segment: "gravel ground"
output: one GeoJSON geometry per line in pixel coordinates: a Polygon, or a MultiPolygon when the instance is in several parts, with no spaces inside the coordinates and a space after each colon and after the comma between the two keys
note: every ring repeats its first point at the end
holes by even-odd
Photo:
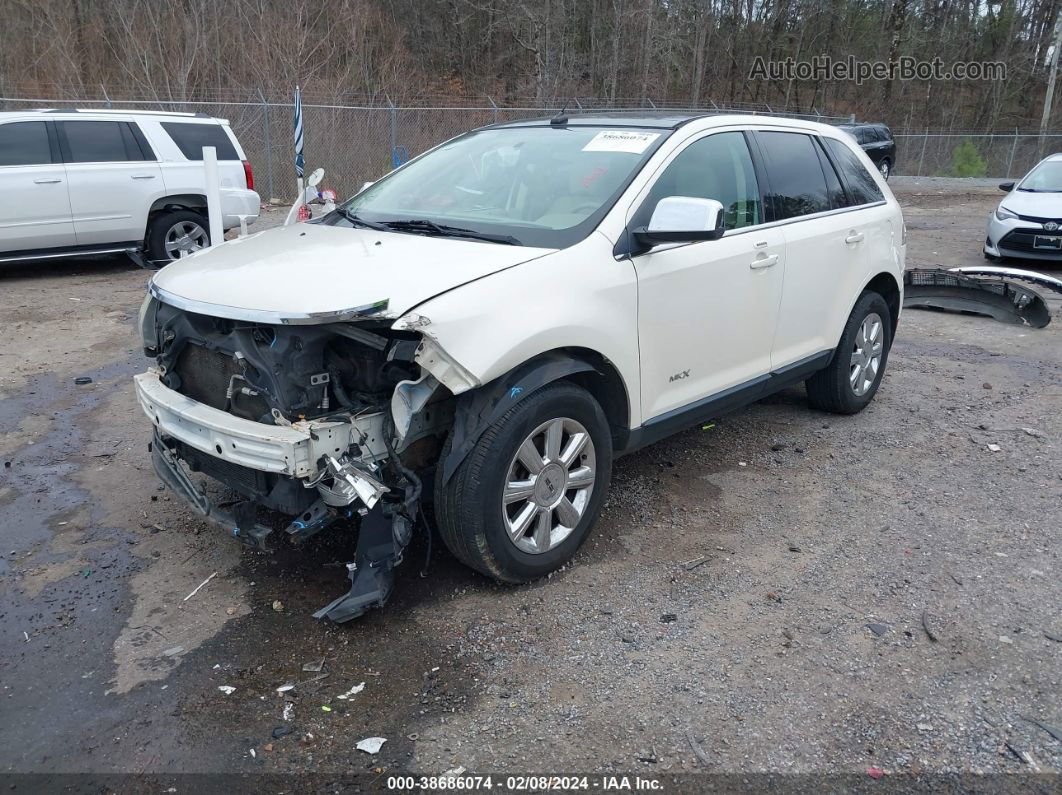
{"type": "MultiPolygon", "coordinates": [[[[880,393],[864,414],[842,418],[810,411],[801,388],[789,390],[700,430],[688,431],[617,462],[610,501],[593,535],[568,569],[526,587],[499,587],[460,567],[437,543],[425,578],[423,538],[411,548],[388,607],[340,628],[312,620],[310,612],[343,591],[351,537],[325,533],[306,547],[267,554],[246,551],[159,488],[147,456],[148,425],[135,404],[129,377],[145,367],[133,326],[148,274],[119,259],[4,267],[0,274],[0,510],[0,620],[0,771],[13,772],[236,773],[378,777],[397,772],[627,773],[654,777],[696,772],[875,775],[1056,772],[1062,767],[1062,583],[1059,554],[1062,475],[1062,336],[1057,295],[1050,302],[1056,322],[1040,331],[980,318],[913,311],[905,312],[880,393]],[[388,739],[377,755],[354,750],[356,742],[371,735],[388,739]],[[302,665],[323,660],[324,679],[302,665]]],[[[1001,195],[989,183],[895,178],[909,228],[909,265],[978,264],[985,217],[1001,195]]]]}

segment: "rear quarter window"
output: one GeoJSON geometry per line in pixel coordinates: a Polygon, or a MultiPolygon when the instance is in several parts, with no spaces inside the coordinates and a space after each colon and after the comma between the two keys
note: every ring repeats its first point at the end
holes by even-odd
{"type": "Polygon", "coordinates": [[[840,140],[829,138],[824,138],[827,150],[833,162],[845,179],[852,205],[859,205],[883,201],[885,197],[874,179],[853,151],[840,140]]]}
{"type": "Polygon", "coordinates": [[[162,122],[161,126],[174,142],[188,160],[202,161],[202,148],[210,145],[216,148],[218,160],[241,160],[236,151],[224,128],[217,124],[204,124],[177,122],[162,122]]]}

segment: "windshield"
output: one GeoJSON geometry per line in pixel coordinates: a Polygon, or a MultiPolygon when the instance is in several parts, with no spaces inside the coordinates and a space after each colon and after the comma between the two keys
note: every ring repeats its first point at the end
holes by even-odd
{"type": "Polygon", "coordinates": [[[397,231],[483,239],[494,242],[553,248],[570,246],[591,232],[669,131],[591,127],[538,126],[489,129],[473,132],[447,143],[402,167],[345,203],[324,222],[335,225],[387,226],[397,231]]]}
{"type": "Polygon", "coordinates": [[[1019,183],[1018,190],[1034,192],[1062,192],[1062,160],[1051,160],[1040,163],[1019,183]]]}

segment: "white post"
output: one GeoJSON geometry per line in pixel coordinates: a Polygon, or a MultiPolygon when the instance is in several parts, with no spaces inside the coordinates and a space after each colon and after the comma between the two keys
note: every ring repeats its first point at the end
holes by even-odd
{"type": "Polygon", "coordinates": [[[290,208],[285,220],[284,226],[290,225],[297,221],[299,209],[306,204],[305,193],[305,182],[303,177],[297,177],[298,195],[290,208]]]}
{"type": "Polygon", "coordinates": [[[220,188],[220,181],[217,158],[216,148],[211,146],[203,147],[203,160],[205,176],[205,189],[207,200],[210,243],[212,247],[224,242],[224,236],[220,188]]]}

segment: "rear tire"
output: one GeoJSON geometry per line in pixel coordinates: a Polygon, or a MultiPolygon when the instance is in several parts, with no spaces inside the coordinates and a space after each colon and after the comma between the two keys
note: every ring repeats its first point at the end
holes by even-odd
{"type": "Polygon", "coordinates": [[[891,174],[891,162],[886,158],[879,163],[879,171],[883,179],[887,182],[891,174]]]}
{"type": "Polygon", "coordinates": [[[159,267],[210,245],[209,228],[206,218],[200,213],[192,210],[181,209],[160,212],[150,221],[146,238],[146,246],[149,258],[155,266],[159,267]]]}
{"type": "MultiPolygon", "coordinates": [[[[436,478],[435,511],[441,538],[453,554],[466,565],[500,582],[523,583],[545,575],[568,563],[586,538],[599,514],[608,490],[612,456],[611,431],[599,403],[586,390],[567,382],[555,382],[528,396],[489,426],[446,484],[439,471],[436,478]],[[521,463],[529,459],[539,473],[521,463]],[[559,426],[554,442],[548,435],[559,426]]],[[[453,436],[444,446],[441,461],[449,454],[453,436]]]]}
{"type": "Polygon", "coordinates": [[[809,378],[805,383],[810,405],[814,408],[837,414],[856,414],[874,398],[884,373],[892,340],[891,316],[885,299],[876,292],[864,291],[850,314],[829,366],[809,378]]]}

